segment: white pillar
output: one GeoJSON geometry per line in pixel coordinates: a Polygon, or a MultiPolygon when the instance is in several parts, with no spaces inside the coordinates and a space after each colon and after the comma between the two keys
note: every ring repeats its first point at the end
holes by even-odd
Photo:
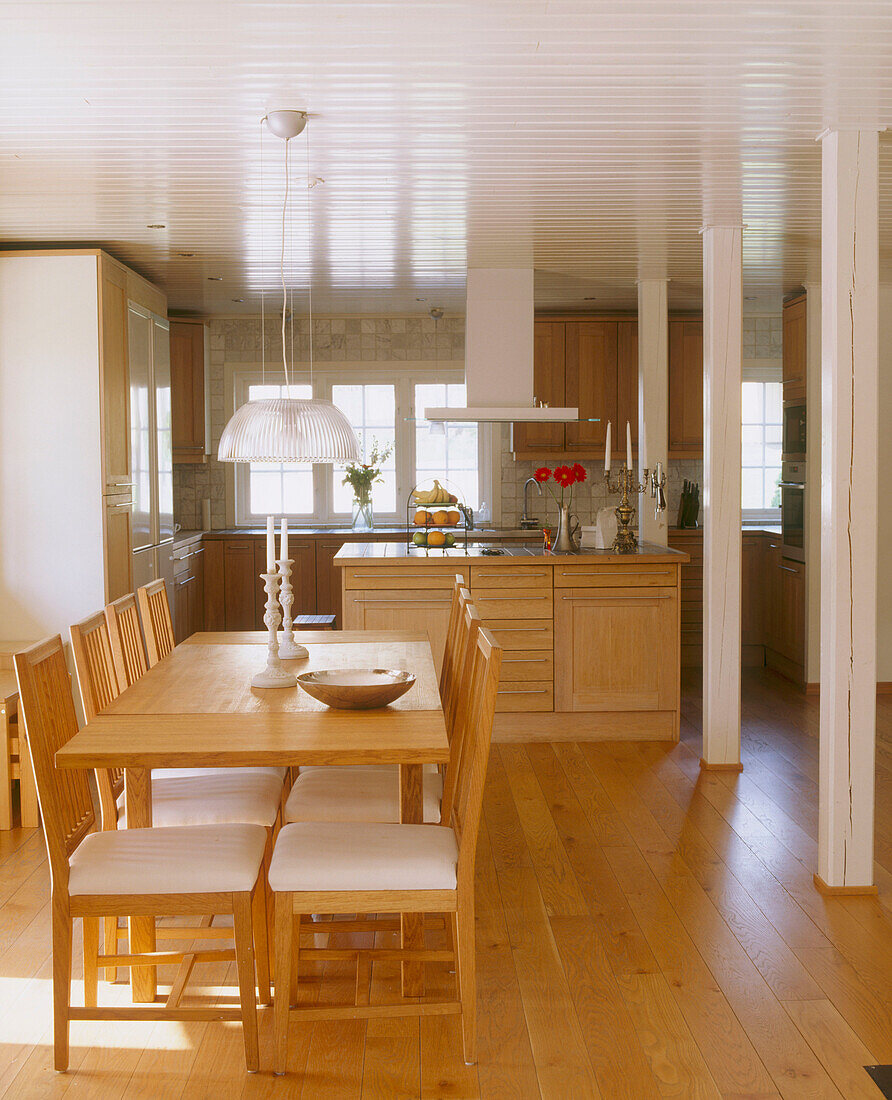
{"type": "Polygon", "coordinates": [[[875,131],[827,132],[822,139],[822,318],[821,673],[818,886],[834,892],[860,892],[872,889],[875,778],[878,366],[878,135],[875,131]]]}
{"type": "Polygon", "coordinates": [[[704,563],[703,767],[740,770],[741,570],[742,228],[738,226],[706,226],[703,231],[704,282],[704,467],[703,473],[704,563]]]}
{"type": "MultiPolygon", "coordinates": [[[[668,454],[668,343],[667,278],[651,278],[638,281],[638,383],[639,421],[638,425],[639,457],[646,439],[646,459],[651,471],[658,460],[666,467],[668,454]]],[[[640,540],[666,546],[668,541],[668,511],[655,516],[654,499],[647,493],[639,495],[638,509],[639,535],[640,540]]]]}

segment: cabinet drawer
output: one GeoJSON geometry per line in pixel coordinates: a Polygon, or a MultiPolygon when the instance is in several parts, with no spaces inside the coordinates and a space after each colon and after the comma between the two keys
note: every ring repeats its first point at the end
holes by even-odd
{"type": "Polygon", "coordinates": [[[553,710],[554,691],[552,679],[545,681],[534,681],[520,684],[509,681],[500,683],[496,701],[496,713],[533,711],[548,712],[553,710]]]}
{"type": "Polygon", "coordinates": [[[504,619],[551,619],[553,612],[553,595],[551,589],[531,589],[524,592],[512,592],[506,589],[472,588],[472,600],[481,618],[496,617],[504,619]]]}
{"type": "Polygon", "coordinates": [[[372,567],[350,567],[345,569],[344,586],[346,590],[367,590],[371,589],[400,590],[414,590],[422,595],[431,590],[451,590],[455,583],[456,575],[460,574],[467,585],[469,569],[467,565],[438,565],[434,566],[424,565],[414,566],[372,567]]]}
{"type": "Polygon", "coordinates": [[[499,645],[505,650],[514,651],[551,650],[553,646],[553,623],[552,619],[527,622],[497,618],[487,618],[482,620],[484,627],[492,632],[499,645]]]}
{"type": "Polygon", "coordinates": [[[628,566],[606,565],[556,565],[554,569],[554,588],[621,587],[625,588],[676,585],[676,565],[656,565],[648,567],[635,563],[628,566]]]}
{"type": "Polygon", "coordinates": [[[471,565],[471,592],[478,588],[485,589],[552,588],[553,569],[550,565],[542,566],[487,566],[471,565]]]}
{"type": "Polygon", "coordinates": [[[501,682],[521,681],[525,683],[553,678],[553,650],[530,651],[526,650],[508,651],[503,654],[501,669],[501,682]]]}

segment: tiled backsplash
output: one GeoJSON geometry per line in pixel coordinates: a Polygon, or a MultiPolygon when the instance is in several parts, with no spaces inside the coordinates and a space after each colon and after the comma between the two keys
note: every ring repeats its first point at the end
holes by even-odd
{"type": "MultiPolygon", "coordinates": [[[[391,362],[427,360],[462,360],[464,353],[464,318],[444,318],[437,324],[430,318],[383,317],[369,318],[321,318],[314,322],[313,357],[319,362],[391,362]]],[[[212,453],[205,465],[177,465],[174,469],[174,504],[176,521],[185,529],[200,528],[203,498],[211,501],[211,527],[220,529],[226,525],[225,479],[232,471],[213,458],[225,423],[224,372],[226,363],[260,362],[261,356],[261,324],[259,318],[212,320],[210,324],[210,382],[212,453]]],[[[554,465],[546,458],[542,462],[516,461],[508,449],[509,429],[501,428],[501,515],[495,518],[503,525],[515,525],[523,509],[523,485],[537,465],[554,465]]],[[[782,353],[782,317],[743,317],[743,359],[778,359],[782,353]]],[[[596,463],[585,463],[589,479],[574,490],[574,509],[584,524],[592,523],[599,509],[617,501],[606,494],[602,470],[596,463]]],[[[666,467],[667,483],[666,492],[670,523],[675,515],[684,478],[702,483],[702,461],[671,461],[666,467]]],[[[294,357],[299,362],[308,357],[308,322],[295,321],[294,357]]],[[[541,498],[532,490],[533,514],[554,520],[557,508],[545,490],[541,498]]],[[[276,325],[266,324],[266,358],[271,364],[279,361],[276,325]]]]}

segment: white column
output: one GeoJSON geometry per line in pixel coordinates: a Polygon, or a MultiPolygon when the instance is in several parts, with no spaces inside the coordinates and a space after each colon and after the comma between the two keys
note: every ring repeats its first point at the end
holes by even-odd
{"type": "Polygon", "coordinates": [[[703,231],[704,281],[704,464],[703,476],[704,575],[703,744],[702,766],[734,770],[740,770],[741,573],[741,398],[742,376],[742,227],[738,226],[706,226],[703,231]]]}
{"type": "Polygon", "coordinates": [[[856,892],[872,889],[873,869],[876,697],[877,449],[878,422],[878,134],[872,131],[828,132],[822,138],[822,316],[821,675],[818,885],[831,891],[856,892]]]}
{"type": "MultiPolygon", "coordinates": [[[[638,280],[638,383],[639,421],[638,425],[639,457],[646,439],[646,459],[651,471],[658,460],[666,466],[668,453],[668,343],[667,278],[652,278],[638,280]]],[[[668,540],[668,511],[655,516],[654,501],[650,494],[639,494],[638,508],[639,536],[641,540],[665,546],[668,540]]]]}

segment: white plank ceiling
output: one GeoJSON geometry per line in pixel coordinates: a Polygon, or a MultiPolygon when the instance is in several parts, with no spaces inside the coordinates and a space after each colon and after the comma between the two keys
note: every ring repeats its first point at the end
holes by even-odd
{"type": "MultiPolygon", "coordinates": [[[[820,149],[814,138],[825,126],[892,126],[892,4],[887,0],[777,0],[608,0],[478,0],[274,2],[52,2],[0,3],[0,235],[8,244],[87,243],[105,247],[167,290],[171,308],[215,314],[257,311],[260,288],[276,293],[283,145],[267,133],[261,160],[260,118],[279,105],[310,110],[310,176],[325,180],[309,191],[313,229],[307,241],[305,137],[292,143],[296,205],[290,220],[289,281],[300,290],[313,271],[315,308],[329,312],[423,311],[435,304],[461,311],[467,265],[534,265],[539,308],[595,309],[634,306],[637,276],[669,275],[671,306],[697,305],[701,279],[700,225],[706,221],[745,222],[745,293],[757,309],[819,274],[820,149]]],[[[892,139],[881,140],[881,271],[892,281],[892,139]]]]}

